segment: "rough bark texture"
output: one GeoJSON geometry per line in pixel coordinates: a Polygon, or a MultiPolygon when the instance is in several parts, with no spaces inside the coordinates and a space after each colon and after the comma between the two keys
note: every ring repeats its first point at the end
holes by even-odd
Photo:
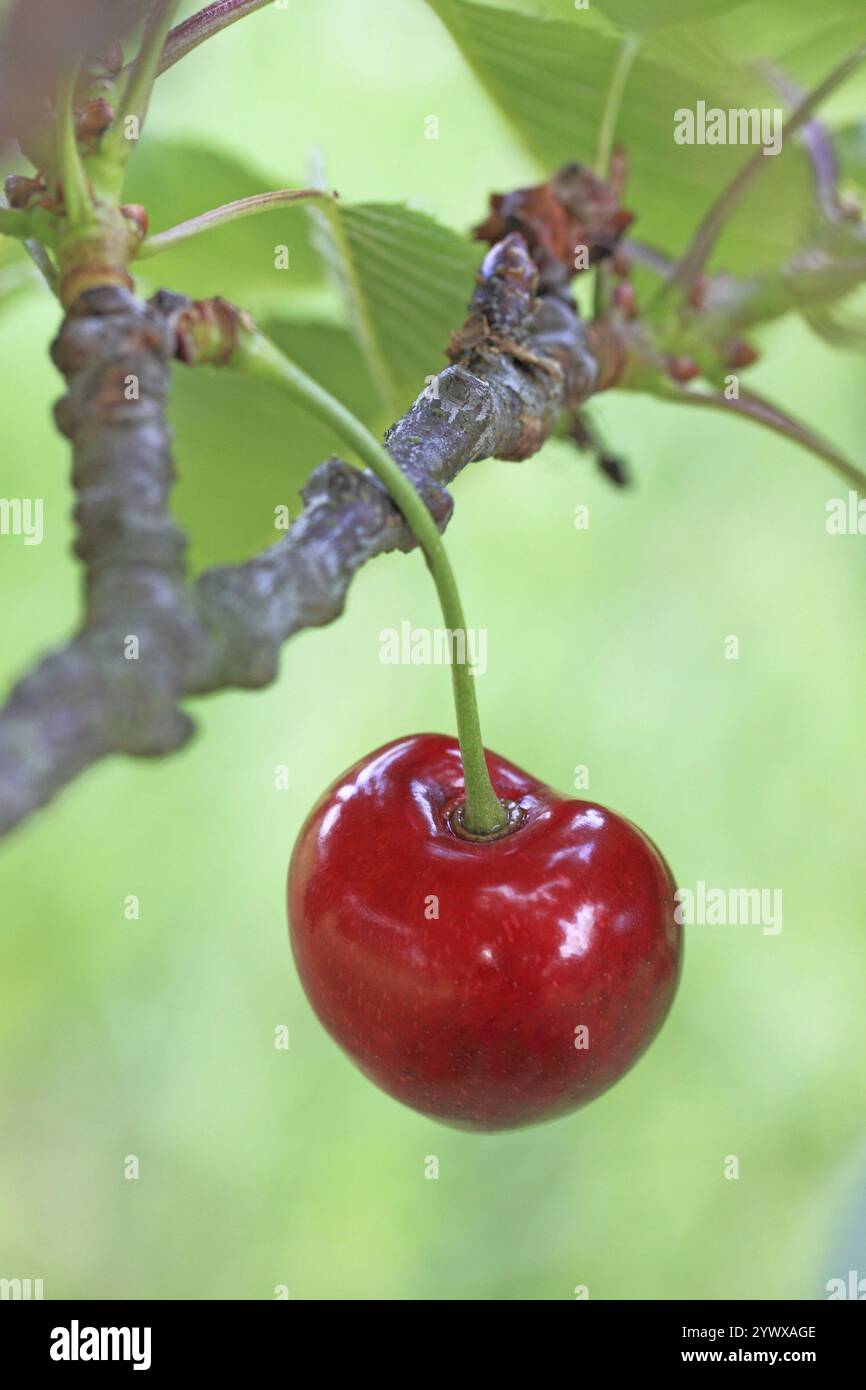
{"type": "MultiPolygon", "coordinates": [[[[68,387],[56,410],[57,425],[72,442],[77,531],[76,550],[86,569],[83,627],[67,646],[44,659],[16,685],[0,715],[0,833],[6,832],[108,753],[161,756],[183,745],[194,727],[179,705],[183,697],[229,687],[259,687],[275,678],[281,644],[302,628],[327,624],[341,613],[352,577],[369,558],[415,544],[401,517],[376,479],[333,457],[315,470],[304,490],[304,511],[281,541],[242,565],[211,569],[190,585],[184,570],[185,538],[168,511],[173,472],[165,406],[183,298],[162,293],[145,305],[120,287],[84,293],[66,315],[52,355],[68,387]]],[[[420,490],[441,528],[453,510],[447,486],[467,463],[485,458],[524,459],[541,447],[564,408],[575,408],[616,371],[604,341],[590,342],[569,298],[557,292],[537,295],[537,273],[521,236],[514,233],[495,245],[486,258],[466,323],[451,343],[451,362],[385,437],[388,450],[420,490]]]]}

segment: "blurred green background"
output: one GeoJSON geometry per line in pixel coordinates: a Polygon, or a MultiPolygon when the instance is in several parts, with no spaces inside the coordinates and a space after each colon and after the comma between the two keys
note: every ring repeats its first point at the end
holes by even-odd
{"type": "MultiPolygon", "coordinates": [[[[0,1277],[43,1277],[47,1298],[270,1299],[281,1284],[297,1299],[520,1300],[590,1298],[823,1298],[826,1279],[866,1267],[861,1195],[866,1164],[863,1049],[866,537],[826,535],[825,504],[848,487],[806,453],[740,423],[613,392],[594,411],[616,450],[630,460],[637,485],[619,493],[562,443],[520,466],[486,461],[459,478],[449,544],[472,625],[489,629],[488,671],[478,685],[489,746],[567,791],[579,763],[590,768],[590,795],[633,817],[663,848],[681,884],[783,889],[784,930],[771,938],[755,927],[689,928],[682,991],[663,1033],[632,1074],[582,1113],[532,1131],[478,1138],[441,1127],[380,1094],[356,1072],[318,1025],[298,986],[285,933],[284,881],[292,840],[315,797],[353,760],[403,732],[453,727],[446,672],[379,665],[381,629],[438,622],[435,595],[418,555],[383,558],[358,576],[343,620],[290,643],[274,688],[196,701],[197,739],[164,763],[116,761],[93,770],[0,851],[0,1277]],[[577,504],[590,507],[589,530],[573,529],[577,504]],[[740,1179],[725,1180],[726,1155],[739,1156],[740,1179]],[[139,1157],[140,1179],[124,1178],[126,1155],[139,1157]],[[140,897],[140,920],[124,918],[129,894],[140,897]],[[439,1157],[440,1179],[425,1180],[426,1156],[439,1157]],[[289,790],[275,790],[276,766],[289,767],[289,790]],[[274,1048],[277,1026],[289,1027],[289,1051],[274,1048]],[[739,660],[723,655],[729,634],[740,638],[739,660]]],[[[149,201],[155,228],[233,196],[303,180],[313,151],[346,201],[408,201],[461,233],[482,215],[488,192],[535,180],[544,173],[422,0],[293,0],[286,11],[271,6],[201,49],[161,80],[129,193],[149,201]],[[430,113],[441,121],[438,141],[423,135],[430,113]]],[[[0,378],[3,394],[2,495],[45,498],[44,545],[0,539],[3,685],[73,626],[77,608],[67,455],[48,418],[60,384],[46,356],[58,309],[28,277],[0,315],[0,378]]],[[[240,558],[273,538],[272,514],[336,442],[279,401],[221,377],[179,372],[175,402],[180,514],[191,532],[194,565],[240,558]]],[[[145,285],[241,298],[267,318],[306,365],[380,428],[388,421],[308,241],[304,213],[147,263],[145,285]],[[292,245],[290,272],[272,270],[273,245],[292,245]]],[[[863,359],[835,354],[791,317],[764,330],[754,381],[863,461],[866,415],[863,359]]],[[[734,45],[779,56],[805,81],[822,57],[773,2],[719,20],[734,45]]],[[[864,81],[849,83],[831,108],[840,121],[862,110],[864,81]]],[[[442,290],[462,304],[471,294],[471,272],[442,290]]],[[[577,121],[573,157],[592,159],[577,121]]],[[[824,10],[811,23],[834,33],[824,10]]],[[[664,242],[663,208],[651,229],[664,242]]]]}

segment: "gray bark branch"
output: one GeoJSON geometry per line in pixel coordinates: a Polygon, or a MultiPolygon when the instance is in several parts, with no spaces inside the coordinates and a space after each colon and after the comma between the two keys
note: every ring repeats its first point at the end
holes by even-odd
{"type": "MultiPolygon", "coordinates": [[[[185,571],[185,538],[168,510],[173,471],[165,414],[177,319],[188,301],[162,293],[145,305],[123,289],[111,288],[83,294],[66,316],[51,353],[68,387],[56,410],[57,427],[72,441],[78,553],[85,568],[85,604],[82,627],[66,646],[43,659],[15,686],[0,714],[0,834],[5,834],[89,767],[113,753],[160,757],[182,746],[194,729],[182,706],[184,697],[231,687],[260,687],[275,679],[281,644],[302,628],[328,624],[341,614],[351,580],[362,565],[377,555],[415,545],[404,522],[377,479],[333,457],[314,470],[303,492],[304,509],[283,539],[244,564],[210,569],[190,584],[185,571]]],[[[537,296],[535,269],[520,235],[512,234],[493,248],[486,258],[466,323],[451,345],[451,362],[386,435],[386,447],[422,493],[441,529],[453,510],[447,487],[466,465],[482,458],[523,459],[538,450],[564,409],[577,407],[605,380],[605,369],[569,299],[554,293],[537,296]]]]}

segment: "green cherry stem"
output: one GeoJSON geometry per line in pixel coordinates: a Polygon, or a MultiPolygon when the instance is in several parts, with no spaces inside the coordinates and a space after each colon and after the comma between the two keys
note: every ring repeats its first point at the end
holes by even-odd
{"type": "MultiPolygon", "coordinates": [[[[453,632],[466,634],[466,623],[457,585],[440,533],[421,495],[381,444],[348,409],[297,366],[268,337],[253,329],[242,331],[229,365],[244,373],[277,386],[326,424],[352,449],[382,483],[403,516],[423,552],[437,590],[446,627],[453,632]]],[[[470,834],[482,836],[500,832],[507,823],[506,811],[493,790],[484,754],[474,682],[468,663],[453,661],[451,666],[458,735],[465,779],[464,827],[470,834]]]]}

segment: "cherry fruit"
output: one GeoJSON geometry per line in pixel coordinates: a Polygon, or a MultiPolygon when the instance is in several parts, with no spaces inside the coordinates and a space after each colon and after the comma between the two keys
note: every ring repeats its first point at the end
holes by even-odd
{"type": "Polygon", "coordinates": [[[548,1120],[584,1104],[607,1089],[632,1066],[658,1031],[671,1005],[678,979],[682,944],[670,870],[653,844],[634,825],[597,804],[566,798],[494,754],[485,755],[493,786],[508,810],[508,828],[493,837],[473,839],[462,830],[463,770],[457,741],[428,734],[401,738],[363,759],[336,781],[315,806],[299,835],[289,871],[288,898],[291,940],[303,986],[322,1024],[369,1078],[394,1097],[417,1110],[462,1128],[493,1131],[548,1120]]]}

